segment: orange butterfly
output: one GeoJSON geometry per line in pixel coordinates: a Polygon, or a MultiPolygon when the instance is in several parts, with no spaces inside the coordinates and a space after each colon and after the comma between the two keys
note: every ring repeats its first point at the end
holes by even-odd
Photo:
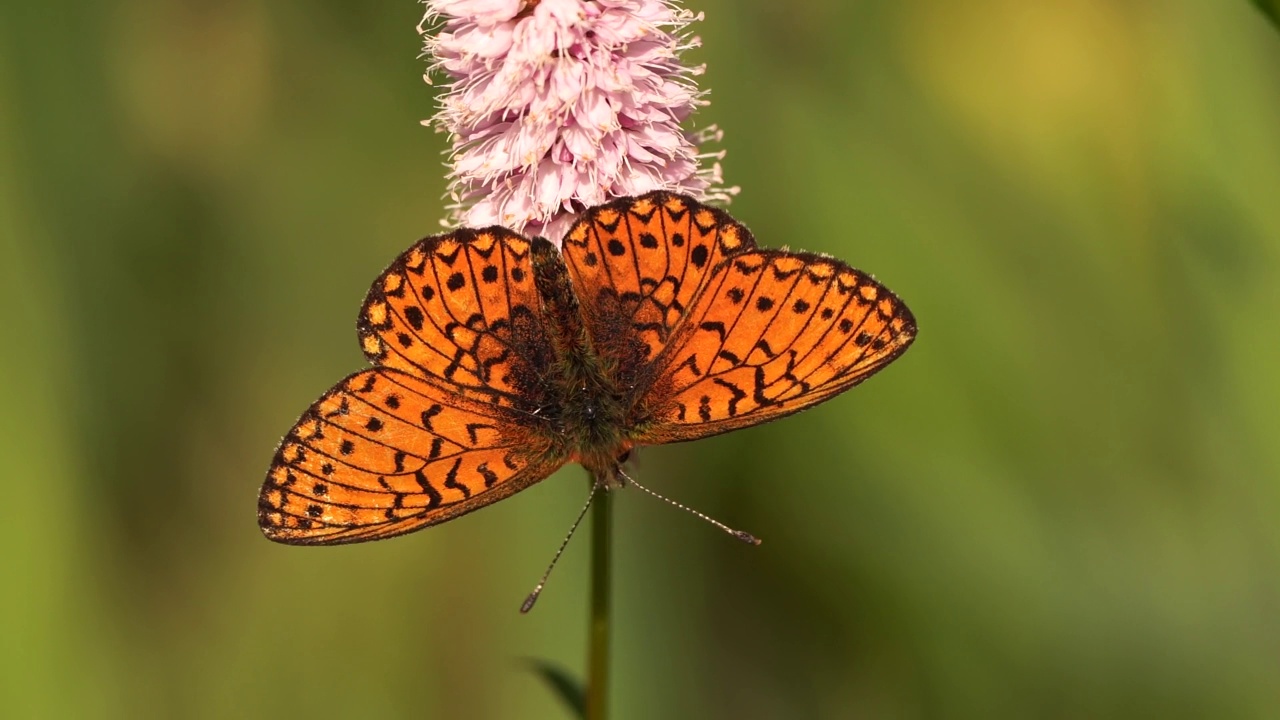
{"type": "Polygon", "coordinates": [[[449,520],[527,489],[570,461],[580,463],[605,487],[623,486],[622,462],[633,447],[698,439],[782,417],[834,397],[870,376],[903,353],[917,334],[913,315],[895,295],[867,275],[827,256],[757,248],[749,231],[725,213],[678,194],[655,192],[587,209],[568,232],[561,251],[544,238],[528,239],[504,228],[464,229],[424,239],[407,250],[375,281],[359,314],[359,343],[374,367],[347,377],[308,409],[280,444],[259,497],[259,526],[269,539],[290,544],[337,544],[391,537],[449,520]]]}

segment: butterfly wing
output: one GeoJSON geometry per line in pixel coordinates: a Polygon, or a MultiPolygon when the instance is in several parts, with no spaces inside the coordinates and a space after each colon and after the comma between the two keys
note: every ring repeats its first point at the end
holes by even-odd
{"type": "Polygon", "coordinates": [[[545,478],[563,463],[544,441],[520,424],[518,415],[504,407],[470,400],[440,384],[388,368],[376,368],[354,374],[335,386],[306,411],[280,444],[259,497],[259,524],[267,538],[289,544],[340,544],[391,537],[445,521],[507,497],[545,478]]]}
{"type": "Polygon", "coordinates": [[[375,367],[347,378],[321,397],[299,420],[278,449],[259,497],[259,522],[270,539],[294,544],[335,544],[389,537],[447,520],[508,496],[546,477],[565,461],[551,446],[545,420],[536,413],[551,393],[545,371],[554,362],[535,284],[530,241],[503,228],[457,231],[424,239],[407,250],[375,281],[359,314],[358,329],[361,347],[375,367]]]}
{"type": "Polygon", "coordinates": [[[647,373],[668,345],[701,289],[707,284],[713,269],[734,255],[755,247],[750,232],[722,211],[702,205],[686,197],[660,191],[633,198],[625,198],[585,211],[566,234],[563,244],[563,256],[582,307],[582,313],[596,352],[617,368],[617,385],[641,389],[653,380],[647,373]]]}
{"type": "Polygon", "coordinates": [[[915,338],[916,326],[911,312],[893,293],[867,275],[832,258],[773,250],[753,250],[737,254],[716,269],[658,362],[654,380],[641,402],[648,421],[637,433],[636,442],[647,444],[692,440],[779,418],[828,399],[863,381],[902,354],[915,338]]]}
{"type": "Polygon", "coordinates": [[[872,278],[836,260],[810,254],[757,249],[749,231],[724,212],[672,193],[655,192],[634,198],[625,198],[586,211],[565,235],[563,251],[595,349],[616,367],[616,385],[634,390],[641,425],[634,429],[636,442],[651,444],[700,438],[777,418],[821,402],[859,383],[903,353],[916,334],[912,314],[898,298],[872,278]]]}
{"type": "Polygon", "coordinates": [[[462,229],[422,240],[403,253],[373,284],[357,321],[361,345],[370,362],[439,381],[465,397],[532,412],[552,398],[544,370],[555,363],[534,280],[531,241],[506,229],[495,227],[481,230],[462,229]]]}

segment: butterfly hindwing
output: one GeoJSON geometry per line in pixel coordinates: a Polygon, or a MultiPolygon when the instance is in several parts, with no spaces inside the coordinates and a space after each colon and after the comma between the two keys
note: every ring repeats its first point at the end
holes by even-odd
{"type": "Polygon", "coordinates": [[[259,524],[269,539],[292,544],[336,544],[390,537],[444,521],[500,500],[546,477],[561,464],[538,437],[519,425],[516,414],[499,406],[470,401],[441,386],[394,369],[380,368],[353,374],[321,397],[298,421],[278,449],[259,498],[259,524]]]}
{"type": "Polygon", "coordinates": [[[648,444],[696,439],[771,420],[814,405],[858,384],[903,353],[915,337],[915,318],[899,298],[869,276],[829,257],[772,250],[755,250],[734,256],[717,269],[668,351],[660,358],[657,378],[642,401],[652,421],[636,440],[648,444]]]}

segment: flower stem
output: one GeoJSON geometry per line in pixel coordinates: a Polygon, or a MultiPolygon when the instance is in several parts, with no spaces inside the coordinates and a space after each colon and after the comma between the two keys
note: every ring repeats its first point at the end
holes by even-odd
{"type": "Polygon", "coordinates": [[[607,719],[609,667],[611,586],[611,518],[612,492],[604,488],[597,496],[594,502],[592,520],[591,604],[589,629],[588,674],[586,692],[586,720],[603,720],[607,719]]]}

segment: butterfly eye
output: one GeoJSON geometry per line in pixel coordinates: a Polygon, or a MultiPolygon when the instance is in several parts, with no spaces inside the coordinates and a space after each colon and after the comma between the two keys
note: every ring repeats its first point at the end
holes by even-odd
{"type": "Polygon", "coordinates": [[[620,465],[628,461],[631,454],[631,450],[627,450],[620,455],[617,459],[617,461],[620,465]]]}

